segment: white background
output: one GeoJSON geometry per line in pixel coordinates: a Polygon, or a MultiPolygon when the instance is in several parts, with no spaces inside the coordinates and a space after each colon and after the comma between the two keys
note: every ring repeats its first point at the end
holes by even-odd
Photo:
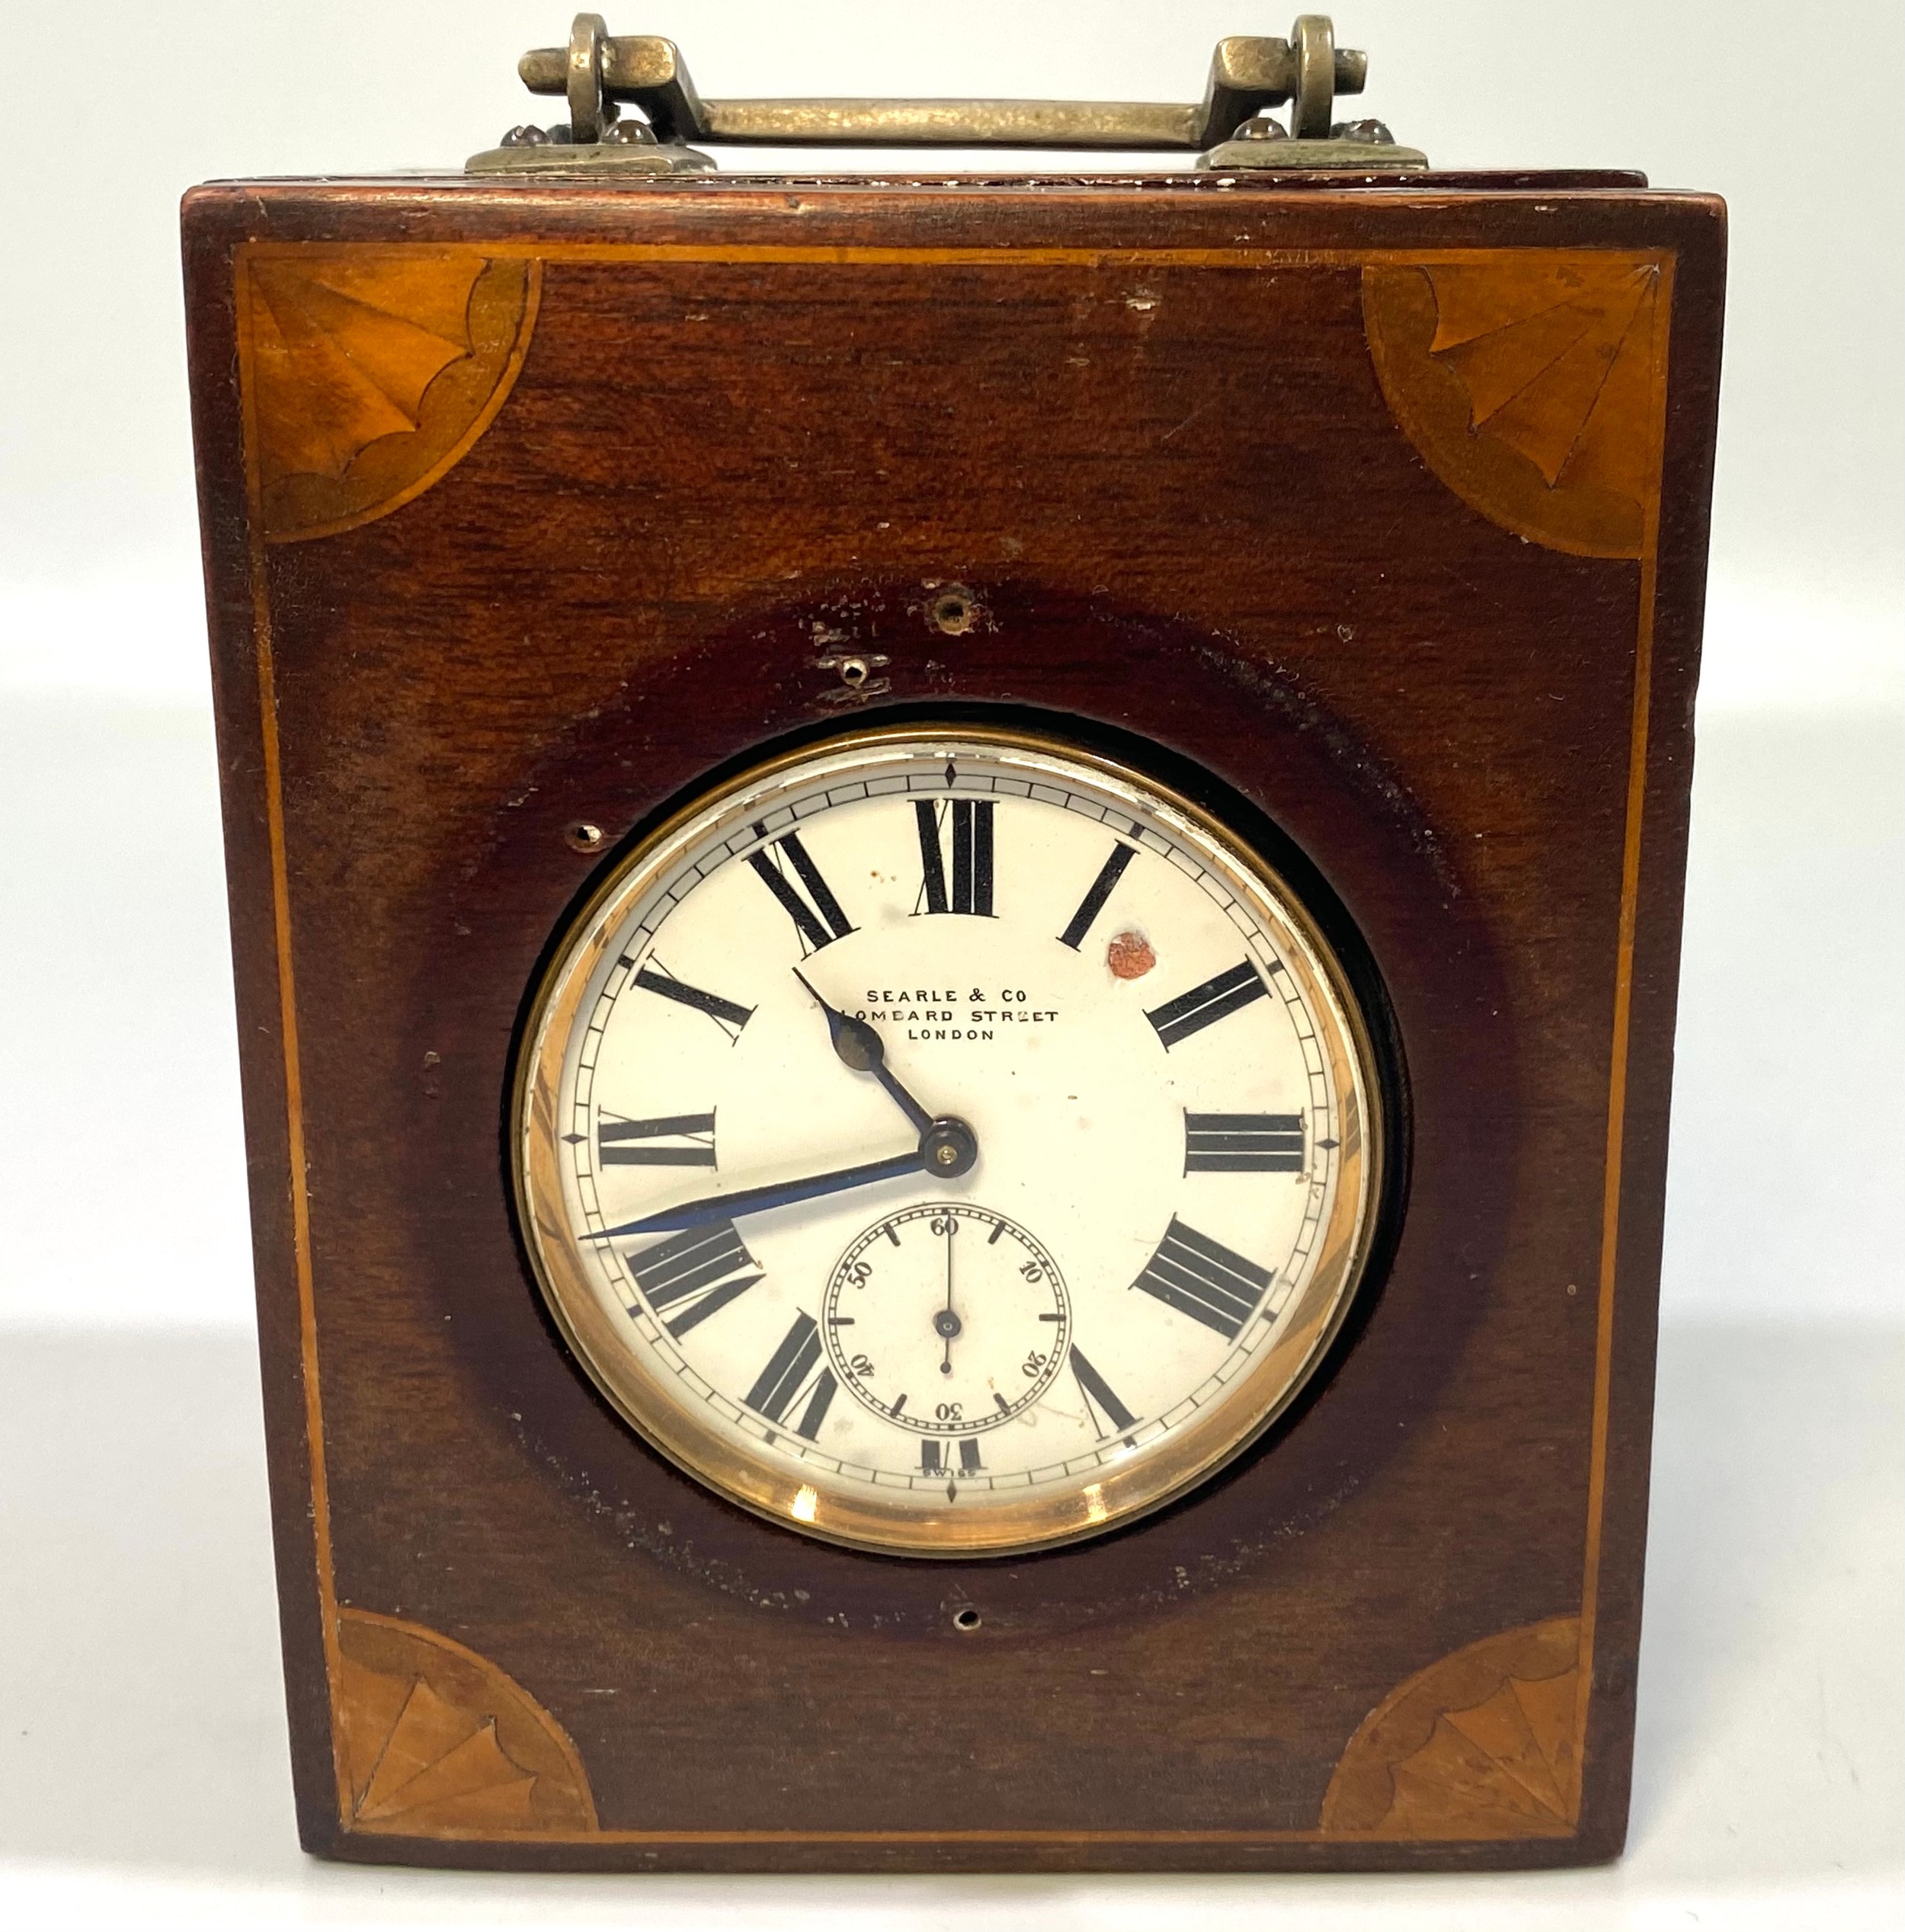
{"type": "MultiPolygon", "coordinates": [[[[563,37],[561,0],[383,0],[312,5],[0,0],[6,300],[0,308],[0,1915],[98,1921],[1739,1926],[1842,1928],[1905,1923],[1900,1496],[1905,1363],[1905,11],[1894,1],[1364,0],[1337,14],[1340,40],[1372,52],[1372,86],[1355,110],[1387,120],[1438,164],[1644,168],[1657,186],[1718,190],[1732,207],[1732,270],[1664,1274],[1660,1414],[1633,1849],[1613,1871],[1554,1878],[1397,1882],[534,1882],[317,1868],[292,1849],[272,1623],[254,1371],[247,1342],[251,1284],[183,359],[175,206],[192,181],[217,177],[453,162],[558,103],[530,104],[513,78],[515,56],[563,37]]],[[[703,91],[1195,97],[1222,34],[1286,31],[1236,0],[682,5],[610,17],[619,31],[666,32],[682,45],[703,91]]]]}

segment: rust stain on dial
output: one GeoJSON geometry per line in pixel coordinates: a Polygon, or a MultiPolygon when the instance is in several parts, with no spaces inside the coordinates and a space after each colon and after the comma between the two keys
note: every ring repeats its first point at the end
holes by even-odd
{"type": "Polygon", "coordinates": [[[1132,980],[1147,974],[1156,964],[1156,954],[1142,934],[1135,931],[1125,931],[1116,935],[1107,948],[1106,963],[1113,974],[1121,980],[1132,980]]]}

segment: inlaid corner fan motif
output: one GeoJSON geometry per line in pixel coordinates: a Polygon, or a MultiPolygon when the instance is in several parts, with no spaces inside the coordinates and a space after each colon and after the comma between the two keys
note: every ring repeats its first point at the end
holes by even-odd
{"type": "Polygon", "coordinates": [[[1351,1833],[1399,1839],[1499,1839],[1561,1835],[1572,1831],[1580,1811],[1581,1706],[1578,1620],[1567,1617],[1509,1630],[1458,1651],[1407,1680],[1366,1719],[1345,1749],[1326,1796],[1320,1822],[1325,1834],[1351,1833]]]}
{"type": "Polygon", "coordinates": [[[519,260],[490,260],[472,249],[316,245],[257,248],[245,256],[244,326],[256,466],[267,538],[278,542],[333,534],[385,514],[426,490],[466,454],[503,404],[520,367],[533,323],[538,286],[537,264],[519,260]]]}
{"type": "Polygon", "coordinates": [[[347,1609],[339,1614],[339,1677],[336,1696],[341,1793],[346,1824],[357,1830],[426,1837],[488,1836],[508,1832],[594,1831],[597,1822],[586,1777],[573,1746],[555,1720],[513,1679],[485,1659],[418,1624],[347,1609]]]}
{"type": "Polygon", "coordinates": [[[1664,274],[1658,258],[1597,251],[1505,251],[1490,259],[1372,266],[1364,270],[1365,325],[1375,369],[1397,421],[1442,480],[1472,507],[1530,540],[1577,554],[1635,558],[1645,544],[1648,505],[1657,494],[1660,456],[1657,399],[1664,375],[1663,332],[1657,326],[1664,274]]]}

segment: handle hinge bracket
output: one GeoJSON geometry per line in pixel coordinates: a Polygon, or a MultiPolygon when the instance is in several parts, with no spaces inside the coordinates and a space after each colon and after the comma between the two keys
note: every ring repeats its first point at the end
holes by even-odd
{"type": "Polygon", "coordinates": [[[499,147],[471,158],[468,172],[588,177],[607,171],[642,174],[706,172],[716,164],[696,146],[1055,149],[1198,153],[1199,168],[1349,170],[1382,173],[1426,168],[1426,156],[1397,145],[1379,120],[1334,121],[1337,96],[1361,93],[1367,76],[1366,55],[1336,47],[1331,20],[1317,14],[1299,16],[1288,40],[1234,36],[1218,43],[1202,101],[1194,104],[936,98],[703,98],[674,42],[656,36],[610,36],[601,15],[578,14],[567,46],[525,53],[518,72],[532,94],[565,98],[569,119],[547,128],[513,128],[499,147]],[[1287,129],[1269,110],[1289,105],[1287,129]],[[640,118],[623,120],[625,106],[640,118]]]}

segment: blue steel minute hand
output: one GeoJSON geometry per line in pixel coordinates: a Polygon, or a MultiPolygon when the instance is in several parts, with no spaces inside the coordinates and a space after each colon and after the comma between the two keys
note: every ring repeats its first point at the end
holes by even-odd
{"type": "Polygon", "coordinates": [[[798,1179],[756,1186],[685,1203],[581,1237],[597,1243],[633,1235],[678,1230],[723,1221],[928,1170],[930,1154],[924,1144],[904,1154],[798,1179]]]}

